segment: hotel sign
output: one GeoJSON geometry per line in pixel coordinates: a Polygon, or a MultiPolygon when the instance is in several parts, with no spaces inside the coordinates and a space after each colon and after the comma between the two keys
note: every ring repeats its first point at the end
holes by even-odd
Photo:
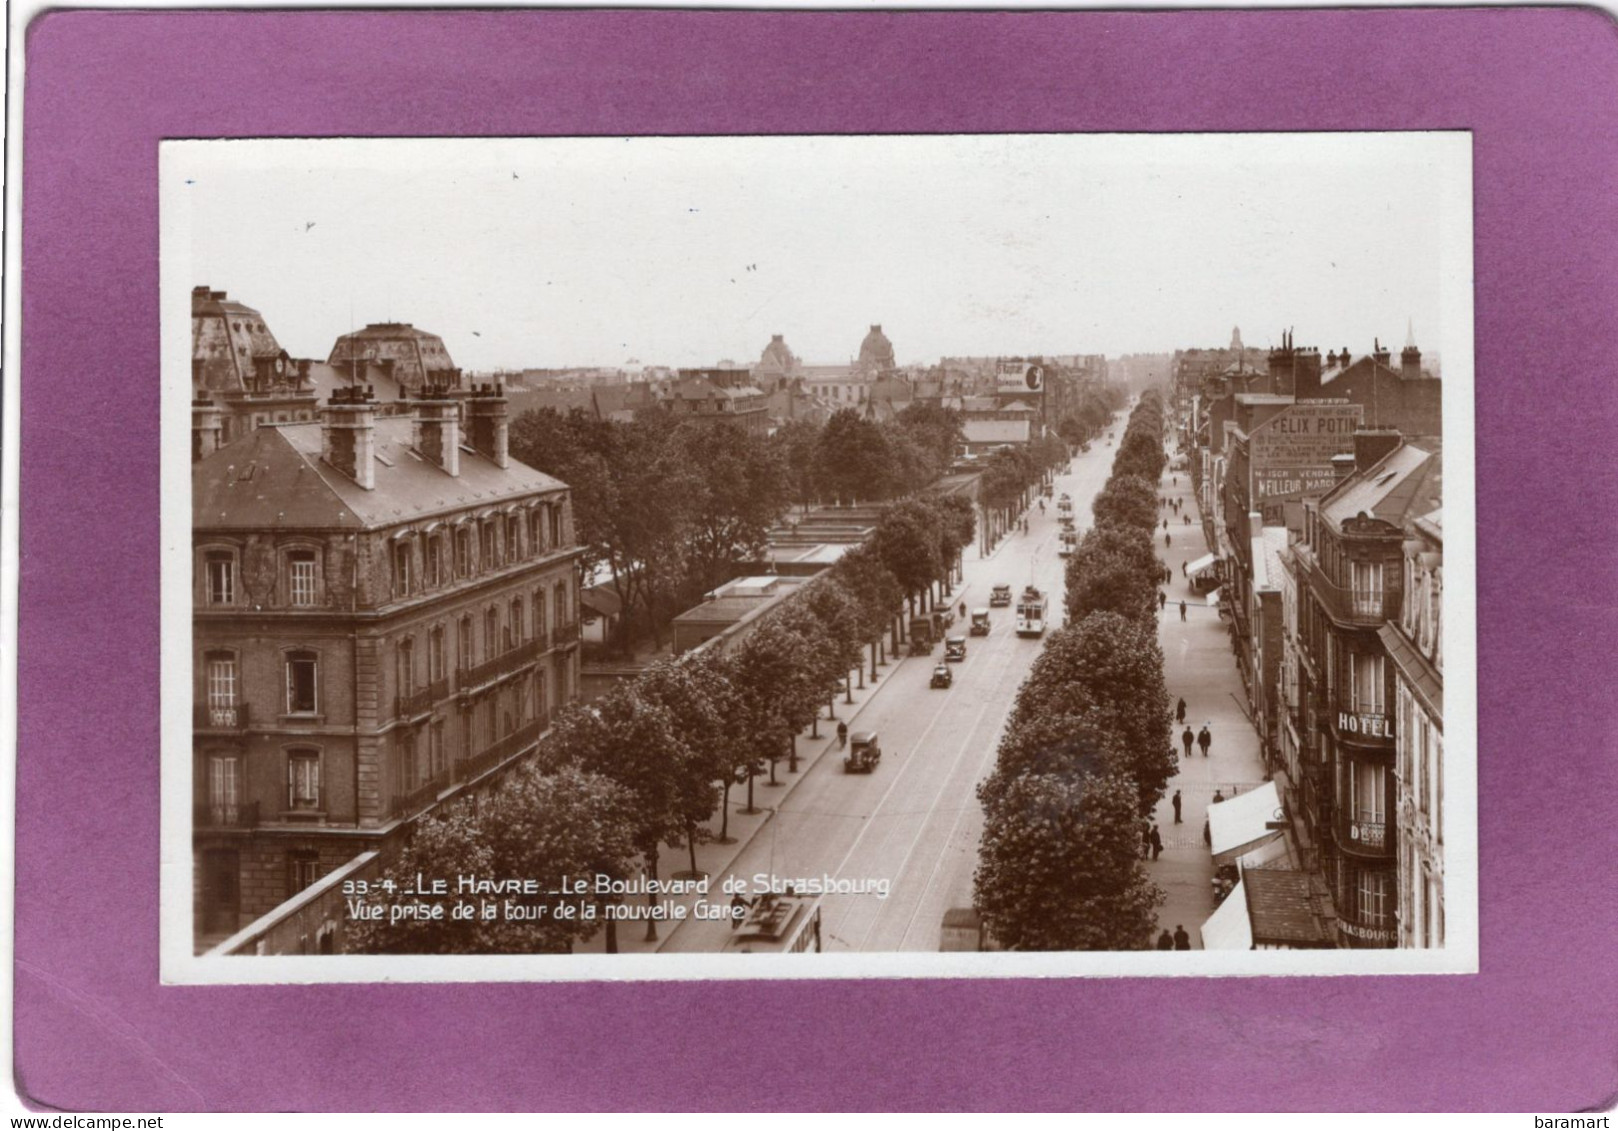
{"type": "Polygon", "coordinates": [[[1362,737],[1392,740],[1394,737],[1391,717],[1386,714],[1339,712],[1338,721],[1338,733],[1362,737]]]}

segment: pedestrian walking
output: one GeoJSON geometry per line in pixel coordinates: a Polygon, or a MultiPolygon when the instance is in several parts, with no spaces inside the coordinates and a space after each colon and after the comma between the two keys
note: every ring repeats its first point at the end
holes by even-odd
{"type": "Polygon", "coordinates": [[[1190,937],[1182,925],[1177,924],[1173,937],[1175,950],[1191,950],[1190,937]]]}
{"type": "Polygon", "coordinates": [[[1172,800],[1172,805],[1174,813],[1174,823],[1178,824],[1182,823],[1182,802],[1181,791],[1177,789],[1173,795],[1172,800]]]}
{"type": "Polygon", "coordinates": [[[1203,833],[1203,838],[1207,847],[1211,848],[1211,832],[1209,822],[1206,816],[1205,819],[1203,833]]]}
{"type": "Polygon", "coordinates": [[[1141,854],[1143,859],[1147,859],[1151,857],[1152,847],[1151,829],[1143,829],[1142,836],[1142,847],[1141,854]]]}
{"type": "Polygon", "coordinates": [[[1176,709],[1176,724],[1184,724],[1185,718],[1187,711],[1187,703],[1182,697],[1178,699],[1176,709]]]}
{"type": "Polygon", "coordinates": [[[1212,799],[1212,803],[1216,804],[1224,802],[1225,798],[1222,792],[1222,789],[1216,787],[1216,789],[1212,799]]]}
{"type": "Polygon", "coordinates": [[[1166,594],[1163,590],[1159,590],[1159,597],[1160,611],[1163,611],[1166,607],[1166,594]]]}
{"type": "Polygon", "coordinates": [[[1187,759],[1191,756],[1191,752],[1195,739],[1194,731],[1187,725],[1181,736],[1184,745],[1187,759]]]}
{"type": "Polygon", "coordinates": [[[1179,609],[1182,622],[1186,621],[1187,617],[1187,605],[1183,598],[1179,603],[1179,609]]]}
{"type": "Polygon", "coordinates": [[[1182,568],[1182,577],[1188,578],[1188,564],[1186,561],[1182,561],[1181,570],[1182,568]]]}
{"type": "Polygon", "coordinates": [[[1189,525],[1191,521],[1189,515],[1183,515],[1183,525],[1189,525]]]}
{"type": "Polygon", "coordinates": [[[1165,546],[1168,547],[1172,545],[1172,539],[1169,533],[1165,532],[1165,546]]]}
{"type": "Polygon", "coordinates": [[[1164,846],[1158,826],[1154,824],[1151,829],[1150,836],[1150,841],[1152,853],[1152,860],[1155,862],[1160,856],[1164,846]]]}
{"type": "Polygon", "coordinates": [[[1169,521],[1167,517],[1163,518],[1163,527],[1166,532],[1169,527],[1169,521]]]}
{"type": "Polygon", "coordinates": [[[1158,938],[1156,945],[1156,949],[1166,951],[1174,949],[1173,937],[1167,929],[1163,929],[1158,938]]]}
{"type": "Polygon", "coordinates": [[[1205,722],[1197,737],[1197,741],[1202,750],[1203,756],[1207,758],[1212,742],[1212,738],[1208,723],[1205,722]]]}

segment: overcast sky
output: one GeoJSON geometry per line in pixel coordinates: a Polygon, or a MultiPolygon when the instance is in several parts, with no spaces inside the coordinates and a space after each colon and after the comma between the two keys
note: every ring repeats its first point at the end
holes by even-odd
{"type": "Polygon", "coordinates": [[[753,362],[775,332],[809,363],[847,362],[872,323],[881,323],[902,363],[934,363],[941,355],[1138,352],[1225,344],[1237,324],[1247,345],[1268,346],[1290,325],[1298,343],[1368,352],[1374,336],[1401,346],[1409,320],[1424,351],[1444,353],[1441,312],[1470,290],[1469,143],[1461,134],[809,137],[805,138],[187,142],[164,144],[165,254],[189,278],[164,277],[172,286],[211,285],[256,308],[293,356],[324,358],[338,335],[372,321],[404,321],[439,334],[462,368],[753,362]]]}

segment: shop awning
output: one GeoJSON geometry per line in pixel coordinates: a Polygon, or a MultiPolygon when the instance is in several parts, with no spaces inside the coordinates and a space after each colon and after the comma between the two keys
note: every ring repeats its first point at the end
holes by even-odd
{"type": "Polygon", "coordinates": [[[1208,554],[1186,565],[1186,572],[1188,576],[1195,576],[1205,571],[1217,563],[1218,557],[1213,554],[1208,554]]]}
{"type": "Polygon", "coordinates": [[[1282,836],[1280,829],[1267,829],[1266,824],[1281,821],[1281,804],[1276,784],[1272,780],[1248,792],[1209,806],[1208,813],[1213,856],[1215,865],[1231,863],[1282,836]]]}
{"type": "Polygon", "coordinates": [[[1203,924],[1200,930],[1204,949],[1211,950],[1253,950],[1253,935],[1247,904],[1244,882],[1239,881],[1224,901],[1203,924]]]}
{"type": "Polygon", "coordinates": [[[1206,605],[1209,607],[1216,607],[1219,605],[1222,588],[1215,588],[1206,595],[1206,605]]]}

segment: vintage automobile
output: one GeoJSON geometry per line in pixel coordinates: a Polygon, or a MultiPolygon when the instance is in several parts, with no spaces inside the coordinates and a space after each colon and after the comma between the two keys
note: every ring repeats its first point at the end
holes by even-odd
{"type": "Polygon", "coordinates": [[[935,666],[930,681],[930,687],[934,689],[951,687],[953,682],[953,671],[946,663],[935,666]]]}
{"type": "Polygon", "coordinates": [[[945,662],[959,662],[966,660],[967,646],[967,637],[963,635],[947,637],[945,643],[945,662]]]}
{"type": "Polygon", "coordinates": [[[934,618],[926,615],[918,615],[910,618],[908,629],[910,640],[910,655],[927,655],[942,633],[935,631],[936,625],[934,618]]]}
{"type": "Polygon", "coordinates": [[[991,607],[1009,607],[1012,602],[1012,587],[1008,584],[1001,584],[993,587],[990,600],[991,607]]]}
{"type": "Polygon", "coordinates": [[[990,609],[982,607],[972,609],[971,619],[970,634],[974,636],[988,636],[991,628],[990,609]]]}
{"type": "Polygon", "coordinates": [[[850,734],[850,751],[844,760],[845,773],[871,773],[880,761],[881,752],[878,735],[875,731],[861,730],[850,734]]]}

